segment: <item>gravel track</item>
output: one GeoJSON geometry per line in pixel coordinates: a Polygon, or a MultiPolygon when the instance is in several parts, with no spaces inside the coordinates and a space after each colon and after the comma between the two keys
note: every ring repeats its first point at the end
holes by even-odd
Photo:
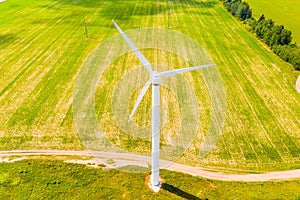
{"type": "MultiPolygon", "coordinates": [[[[181,172],[195,176],[198,176],[206,178],[211,179],[226,181],[235,181],[256,182],[260,181],[281,180],[300,178],[300,169],[284,171],[277,171],[260,174],[226,174],[219,172],[213,172],[204,170],[198,167],[186,165],[164,160],[160,160],[161,169],[164,169],[181,172]]],[[[98,158],[94,160],[103,163],[103,160],[113,159],[118,161],[112,166],[107,167],[114,167],[114,168],[122,166],[135,164],[141,166],[146,166],[150,164],[151,158],[147,156],[125,153],[109,152],[105,152],[97,151],[92,154],[98,158]]],[[[9,151],[0,151],[0,161],[5,162],[9,161],[8,156],[21,156],[25,158],[28,156],[40,155],[57,156],[91,156],[91,154],[87,151],[56,150],[13,150],[9,151]]],[[[16,161],[21,159],[17,158],[16,161]]]]}

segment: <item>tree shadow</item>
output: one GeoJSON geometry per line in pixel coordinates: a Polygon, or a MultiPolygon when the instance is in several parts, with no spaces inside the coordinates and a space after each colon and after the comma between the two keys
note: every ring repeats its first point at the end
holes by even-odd
{"type": "MultiPolygon", "coordinates": [[[[87,0],[51,0],[63,5],[69,5],[83,7],[92,9],[97,8],[101,8],[101,12],[97,12],[97,15],[110,19],[114,18],[116,20],[121,20],[125,21],[129,20],[132,16],[148,16],[160,14],[167,14],[169,9],[179,10],[181,11],[183,7],[194,8],[198,8],[202,9],[214,7],[218,2],[214,0],[205,1],[201,0],[180,0],[176,1],[172,0],[169,0],[167,4],[165,0],[155,0],[157,1],[149,0],[140,1],[124,0],[117,0],[113,1],[109,0],[94,1],[90,0],[86,1],[87,0]]],[[[52,9],[53,5],[46,5],[46,8],[52,9]]]]}
{"type": "Polygon", "coordinates": [[[191,200],[201,200],[200,198],[186,192],[176,187],[174,187],[174,186],[167,183],[163,183],[162,188],[163,189],[168,191],[180,197],[191,200]]]}
{"type": "MultiPolygon", "coordinates": [[[[94,8],[98,6],[100,6],[104,3],[112,4],[117,5],[119,6],[121,2],[127,4],[125,5],[132,4],[136,5],[136,2],[135,2],[131,0],[113,0],[115,1],[109,0],[94,1],[92,0],[52,0],[54,1],[64,5],[72,5],[77,6],[90,7],[94,8]]],[[[166,3],[166,0],[155,0],[157,1],[149,0],[145,0],[142,2],[149,2],[154,3],[152,4],[159,3],[166,4],[178,5],[185,6],[198,6],[206,8],[209,8],[214,6],[219,2],[215,0],[170,0],[166,3]]],[[[56,7],[53,5],[45,5],[42,7],[51,8],[56,7]]]]}

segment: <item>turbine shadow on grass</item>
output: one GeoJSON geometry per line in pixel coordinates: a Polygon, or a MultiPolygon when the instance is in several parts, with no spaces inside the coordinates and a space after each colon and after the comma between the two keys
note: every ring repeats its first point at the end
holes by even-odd
{"type": "Polygon", "coordinates": [[[167,183],[163,183],[162,188],[163,189],[168,191],[180,197],[191,200],[201,200],[200,198],[186,192],[176,187],[174,187],[174,186],[167,183]]]}

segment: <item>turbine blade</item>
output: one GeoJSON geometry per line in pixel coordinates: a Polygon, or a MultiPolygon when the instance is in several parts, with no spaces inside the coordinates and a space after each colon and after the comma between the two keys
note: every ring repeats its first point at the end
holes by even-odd
{"type": "Polygon", "coordinates": [[[143,87],[134,105],[134,107],[131,113],[128,121],[132,121],[131,120],[137,108],[145,94],[149,87],[151,83],[151,78],[143,87]]]}
{"type": "Polygon", "coordinates": [[[207,65],[196,66],[185,68],[184,68],[173,70],[162,72],[161,71],[160,76],[168,77],[171,76],[182,73],[191,71],[199,69],[208,67],[215,66],[215,64],[205,64],[207,65]]]}
{"type": "Polygon", "coordinates": [[[138,49],[127,36],[118,25],[113,19],[112,22],[117,29],[125,40],[130,47],[136,55],[146,69],[151,73],[152,73],[151,63],[150,65],[150,63],[138,49]]]}

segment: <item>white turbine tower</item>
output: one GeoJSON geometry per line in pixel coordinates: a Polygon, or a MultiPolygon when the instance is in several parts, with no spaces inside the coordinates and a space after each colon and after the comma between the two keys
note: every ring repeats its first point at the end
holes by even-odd
{"type": "Polygon", "coordinates": [[[215,66],[215,64],[208,64],[199,66],[195,66],[187,68],[183,68],[179,69],[162,72],[153,71],[150,63],[144,56],[131,41],[127,36],[121,29],[113,19],[112,21],[114,25],[120,33],[130,47],[136,55],[140,61],[150,74],[150,78],[147,82],[143,87],[134,105],[134,107],[130,115],[129,120],[130,121],[142,99],[151,84],[152,84],[152,166],[150,180],[150,184],[154,187],[160,187],[161,183],[159,177],[159,157],[160,149],[159,151],[160,133],[160,85],[162,81],[161,77],[168,77],[185,72],[187,72],[207,67],[215,66]]]}

